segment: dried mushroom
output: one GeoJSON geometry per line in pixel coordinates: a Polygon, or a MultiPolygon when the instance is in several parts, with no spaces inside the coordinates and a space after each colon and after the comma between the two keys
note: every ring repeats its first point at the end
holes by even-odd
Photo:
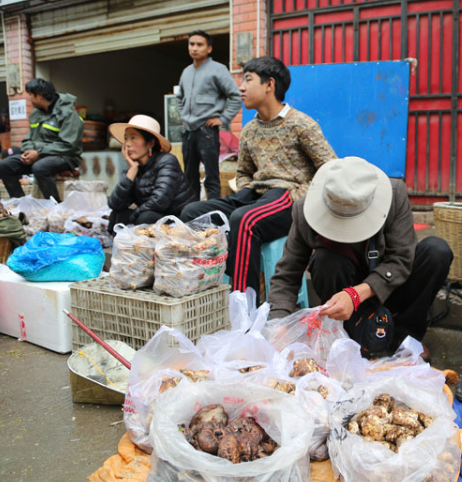
{"type": "Polygon", "coordinates": [[[197,371],[186,369],[182,369],[179,371],[191,380],[191,381],[196,382],[201,382],[207,380],[210,374],[210,371],[206,370],[195,370],[197,371]]]}
{"type": "Polygon", "coordinates": [[[355,416],[345,427],[350,433],[361,436],[367,441],[375,441],[380,443],[394,452],[398,452],[398,450],[403,443],[415,437],[433,423],[432,418],[422,413],[411,409],[403,404],[400,404],[400,409],[394,399],[388,394],[382,394],[374,399],[373,405],[355,416]]]}
{"type": "Polygon", "coordinates": [[[293,363],[293,367],[289,375],[291,377],[301,377],[309,373],[317,372],[321,373],[322,371],[321,367],[317,363],[314,359],[301,359],[297,360],[293,363]]]}
{"type": "Polygon", "coordinates": [[[262,370],[260,369],[266,368],[262,365],[257,365],[259,366],[255,366],[247,367],[239,369],[239,372],[242,373],[249,373],[255,371],[262,370]]]}
{"type": "Polygon", "coordinates": [[[234,464],[251,461],[271,455],[278,447],[277,443],[269,436],[253,417],[241,417],[227,424],[228,416],[221,405],[210,405],[201,409],[191,420],[189,428],[184,425],[179,425],[179,429],[184,435],[187,441],[196,449],[228,460],[234,464]]]}
{"type": "Polygon", "coordinates": [[[189,427],[193,428],[198,425],[208,422],[216,422],[220,423],[226,427],[228,420],[228,416],[224,410],[222,405],[217,404],[213,405],[206,406],[201,409],[195,414],[191,420],[189,427]]]}

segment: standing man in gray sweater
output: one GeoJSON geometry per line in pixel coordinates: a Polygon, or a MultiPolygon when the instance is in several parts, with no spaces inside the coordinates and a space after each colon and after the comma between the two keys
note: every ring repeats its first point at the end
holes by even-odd
{"type": "Polygon", "coordinates": [[[205,187],[209,199],[221,198],[221,189],[218,163],[220,150],[219,133],[220,126],[229,124],[241,108],[240,92],[228,69],[222,64],[216,62],[209,56],[212,50],[212,40],[209,34],[201,30],[196,30],[189,34],[188,47],[193,63],[186,68],[181,75],[177,97],[178,104],[184,127],[184,132],[182,140],[182,150],[186,176],[196,194],[200,199],[200,187],[199,164],[203,162],[205,169],[205,187]]]}

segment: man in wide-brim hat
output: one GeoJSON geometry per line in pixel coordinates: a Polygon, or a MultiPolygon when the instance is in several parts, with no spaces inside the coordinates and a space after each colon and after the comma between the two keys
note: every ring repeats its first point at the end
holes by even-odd
{"type": "MultiPolygon", "coordinates": [[[[283,253],[271,282],[269,301],[272,306],[270,313],[271,318],[281,318],[295,311],[300,282],[306,269],[310,272],[313,285],[323,304],[329,305],[320,314],[341,321],[349,320],[365,301],[374,297],[393,314],[396,343],[409,334],[420,341],[426,332],[428,311],[438,291],[446,279],[453,257],[452,251],[444,240],[434,236],[428,237],[417,243],[413,216],[404,181],[397,179],[389,179],[383,171],[363,159],[354,156],[328,162],[319,168],[305,197],[295,203],[293,209],[293,222],[283,253]],[[373,255],[376,259],[376,267],[371,272],[368,257],[372,257],[369,247],[371,237],[376,246],[373,255]]],[[[430,357],[426,350],[424,357],[430,357]]]]}

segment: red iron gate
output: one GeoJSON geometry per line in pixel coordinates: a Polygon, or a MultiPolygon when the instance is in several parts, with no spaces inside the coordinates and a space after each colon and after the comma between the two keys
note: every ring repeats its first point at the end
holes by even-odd
{"type": "Polygon", "coordinates": [[[457,156],[457,152],[462,153],[462,107],[461,42],[461,11],[460,0],[270,0],[269,9],[271,54],[280,59],[287,65],[296,65],[408,59],[416,59],[417,63],[411,76],[406,169],[406,182],[412,201],[422,206],[443,200],[462,200],[462,155],[457,156]]]}

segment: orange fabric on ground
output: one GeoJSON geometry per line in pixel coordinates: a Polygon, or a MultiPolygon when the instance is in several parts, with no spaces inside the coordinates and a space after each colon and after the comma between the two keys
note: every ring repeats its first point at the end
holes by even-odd
{"type": "Polygon", "coordinates": [[[88,477],[88,482],[146,482],[148,476],[151,469],[151,456],[138,448],[129,438],[126,432],[120,440],[118,446],[118,454],[112,456],[104,462],[103,466],[88,477]]]}

